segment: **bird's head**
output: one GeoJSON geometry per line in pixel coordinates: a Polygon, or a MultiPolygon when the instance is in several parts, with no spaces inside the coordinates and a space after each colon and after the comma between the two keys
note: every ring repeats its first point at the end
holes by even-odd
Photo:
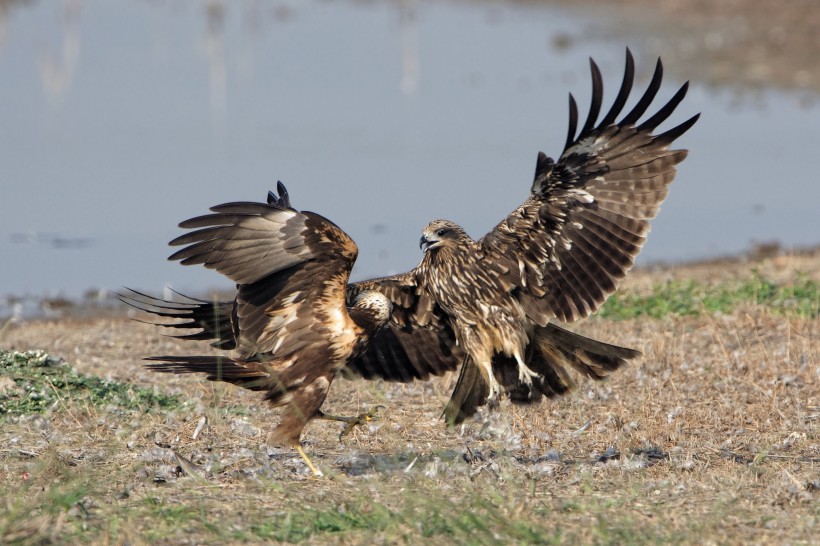
{"type": "Polygon", "coordinates": [[[434,220],[423,229],[420,241],[420,248],[426,253],[429,251],[443,248],[456,246],[459,242],[469,238],[464,230],[458,225],[450,221],[444,220],[434,220]]]}
{"type": "Polygon", "coordinates": [[[352,301],[352,307],[366,312],[372,319],[376,330],[386,325],[390,318],[392,311],[392,303],[386,296],[379,292],[374,290],[365,290],[358,294],[352,301]]]}

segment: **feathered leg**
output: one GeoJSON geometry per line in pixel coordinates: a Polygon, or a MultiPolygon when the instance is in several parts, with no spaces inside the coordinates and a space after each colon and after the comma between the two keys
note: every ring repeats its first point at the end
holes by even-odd
{"type": "Polygon", "coordinates": [[[445,408],[442,415],[448,425],[454,425],[462,423],[466,418],[474,414],[477,408],[486,404],[489,393],[489,386],[478,367],[473,362],[469,356],[464,359],[457,382],[450,399],[445,408]]]}
{"type": "MultiPolygon", "coordinates": [[[[317,376],[302,384],[300,389],[291,391],[282,398],[270,400],[277,406],[284,401],[285,405],[280,421],[272,433],[275,442],[281,445],[290,445],[297,451],[313,474],[317,477],[323,477],[322,473],[312,462],[303,450],[300,440],[302,432],[309,421],[320,414],[320,408],[326,397],[330,387],[333,375],[329,374],[317,376]]],[[[282,376],[290,384],[293,378],[282,376]]]]}

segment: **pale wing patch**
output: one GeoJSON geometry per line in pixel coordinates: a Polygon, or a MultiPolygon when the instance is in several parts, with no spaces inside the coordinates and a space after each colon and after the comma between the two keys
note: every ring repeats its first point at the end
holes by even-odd
{"type": "Polygon", "coordinates": [[[180,260],[184,265],[201,264],[210,269],[215,269],[235,282],[242,284],[251,284],[279,271],[292,267],[312,257],[311,249],[305,244],[305,215],[292,210],[273,209],[266,205],[255,203],[237,203],[212,207],[215,213],[191,219],[181,223],[182,228],[201,228],[170,241],[172,246],[189,245],[172,255],[169,259],[180,260]]]}

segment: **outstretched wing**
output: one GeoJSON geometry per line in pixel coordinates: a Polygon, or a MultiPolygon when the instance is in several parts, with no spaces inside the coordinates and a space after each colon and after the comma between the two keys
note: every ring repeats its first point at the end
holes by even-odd
{"type": "Polygon", "coordinates": [[[631,267],[649,232],[649,220],[656,215],[675,175],[675,166],[686,157],[686,150],[670,150],[669,145],[697,121],[699,114],[663,133],[655,135],[652,131],[670,116],[686,94],[688,83],[683,85],[667,103],[648,119],[638,124],[660,87],[663,67],[659,58],[649,86],[632,110],[616,122],[631,92],[635,62],[627,48],[625,74],[618,94],[611,108],[601,121],[597,121],[603,98],[602,78],[597,65],[590,59],[593,85],[590,111],[579,135],[575,137],[578,115],[575,99],[570,94],[570,122],[565,148],[557,163],[540,152],[529,198],[482,239],[482,246],[489,259],[505,259],[518,266],[510,275],[510,281],[519,287],[518,297],[529,316],[543,327],[552,316],[564,321],[573,321],[595,312],[615,289],[631,267]]]}
{"type": "Polygon", "coordinates": [[[169,257],[185,265],[200,264],[216,270],[237,283],[238,292],[234,311],[237,348],[246,354],[275,353],[277,357],[285,356],[313,343],[329,344],[331,329],[346,326],[336,323],[345,319],[345,287],[358,251],[352,239],[334,223],[315,213],[298,211],[291,207],[286,189],[280,182],[278,186],[279,197],[269,193],[268,203],[238,202],[219,205],[211,208],[213,213],[183,221],[179,227],[196,230],[170,241],[172,246],[187,245],[169,257]]]}
{"type": "Polygon", "coordinates": [[[371,338],[366,351],[348,364],[347,370],[366,379],[380,378],[390,381],[408,382],[417,379],[426,379],[432,375],[439,375],[457,368],[464,358],[464,353],[456,344],[455,336],[441,310],[426,290],[417,284],[415,270],[403,274],[357,282],[348,286],[347,297],[349,302],[362,290],[377,290],[391,300],[393,307],[390,322],[371,338]]]}
{"type": "Polygon", "coordinates": [[[212,346],[224,350],[232,350],[236,348],[236,339],[238,332],[234,331],[233,301],[206,300],[192,297],[176,292],[180,299],[176,300],[168,300],[154,297],[132,289],[127,289],[129,293],[116,295],[119,300],[137,309],[165,319],[179,319],[183,322],[154,322],[140,321],[150,324],[180,330],[184,333],[170,335],[175,338],[190,340],[210,340],[212,346]],[[187,333],[192,330],[198,330],[193,333],[187,333]]]}

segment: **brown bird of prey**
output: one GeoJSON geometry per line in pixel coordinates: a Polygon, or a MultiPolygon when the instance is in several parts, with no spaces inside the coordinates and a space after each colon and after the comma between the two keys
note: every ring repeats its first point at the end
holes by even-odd
{"type": "Polygon", "coordinates": [[[321,475],[300,446],[301,431],[313,416],[349,420],[325,415],[320,410],[335,375],[366,348],[369,339],[387,323],[392,311],[392,303],[378,291],[361,291],[347,303],[346,296],[349,274],[357,255],[357,246],[345,232],[324,217],[311,212],[300,212],[291,207],[286,189],[279,182],[278,197],[269,192],[268,203],[235,202],[212,207],[213,213],[183,221],[179,227],[196,229],[171,241],[170,245],[188,245],[169,257],[186,265],[199,264],[216,270],[238,284],[235,301],[214,303],[194,299],[194,304],[176,303],[137,294],[142,299],[124,295],[120,298],[127,303],[162,316],[182,318],[189,312],[202,332],[180,336],[190,339],[216,339],[214,346],[235,351],[232,356],[162,356],[148,358],[156,363],[148,366],[155,371],[175,373],[206,372],[208,380],[228,382],[249,389],[264,392],[266,400],[285,409],[274,433],[277,443],[292,445],[315,475],[321,475]]]}
{"type": "MultiPolygon", "coordinates": [[[[344,285],[355,255],[355,244],[331,223],[314,214],[293,212],[282,187],[271,207],[289,212],[274,215],[282,225],[257,219],[218,221],[214,217],[235,215],[238,207],[266,219],[265,205],[240,204],[216,207],[212,215],[182,223],[182,227],[205,228],[174,241],[191,245],[171,257],[216,268],[240,284],[236,302],[148,300],[147,310],[161,316],[186,319],[172,327],[201,330],[177,337],[214,340],[213,345],[249,355],[241,362],[230,360],[220,373],[214,361],[166,357],[159,371],[204,371],[202,364],[214,366],[209,378],[241,383],[243,373],[256,374],[244,385],[267,390],[272,401],[306,388],[303,369],[313,370],[325,386],[340,368],[363,377],[407,382],[462,368],[444,416],[448,423],[459,423],[489,401],[507,393],[513,402],[529,404],[567,392],[572,386],[569,368],[599,380],[641,353],[580,336],[549,322],[553,319],[569,323],[594,313],[628,273],[648,234],[650,221],[657,213],[686,151],[668,148],[697,121],[698,115],[658,135],[653,131],[670,116],[686,94],[688,83],[654,114],[640,122],[660,88],[663,68],[659,59],[649,86],[632,109],[618,120],[630,94],[634,77],[634,60],[627,49],[625,75],[610,110],[598,121],[603,99],[602,76],[592,60],[592,107],[579,133],[577,105],[570,94],[570,122],[565,148],[557,162],[540,152],[528,199],[477,242],[453,222],[437,219],[424,228],[420,242],[424,255],[418,267],[403,274],[344,285]],[[353,346],[342,347],[333,340],[346,309],[354,324],[367,324],[353,336],[353,346]],[[314,354],[313,343],[335,357],[326,369],[316,364],[302,364],[301,351],[314,354]],[[333,279],[331,297],[323,276],[333,279]],[[358,306],[367,320],[354,313],[358,306]]],[[[288,437],[298,450],[298,433],[310,417],[317,415],[327,387],[298,412],[298,429],[288,437]]]]}
{"type": "MultiPolygon", "coordinates": [[[[657,112],[640,122],[661,86],[662,66],[659,58],[648,88],[630,111],[619,119],[633,85],[634,60],[627,49],[625,73],[617,96],[606,114],[598,120],[603,100],[602,74],[591,59],[592,101],[586,120],[577,135],[578,109],[570,94],[570,121],[565,147],[557,162],[540,152],[528,198],[479,241],[472,240],[460,226],[448,220],[434,220],[423,229],[419,247],[425,252],[419,266],[405,274],[356,284],[354,290],[371,289],[383,292],[394,303],[390,330],[397,323],[450,329],[464,358],[458,381],[443,415],[449,423],[457,423],[506,392],[514,402],[529,403],[567,391],[572,384],[566,369],[573,368],[596,380],[604,377],[640,352],[595,341],[549,323],[552,318],[568,323],[595,313],[629,271],[649,232],[649,220],[655,217],[675,175],[675,166],[687,156],[686,150],[670,150],[670,145],[697,121],[699,114],[664,132],[655,135],[655,129],[670,116],[687,93],[687,82],[657,112]]],[[[378,342],[353,365],[391,358],[389,354],[374,355],[378,342]]]]}

